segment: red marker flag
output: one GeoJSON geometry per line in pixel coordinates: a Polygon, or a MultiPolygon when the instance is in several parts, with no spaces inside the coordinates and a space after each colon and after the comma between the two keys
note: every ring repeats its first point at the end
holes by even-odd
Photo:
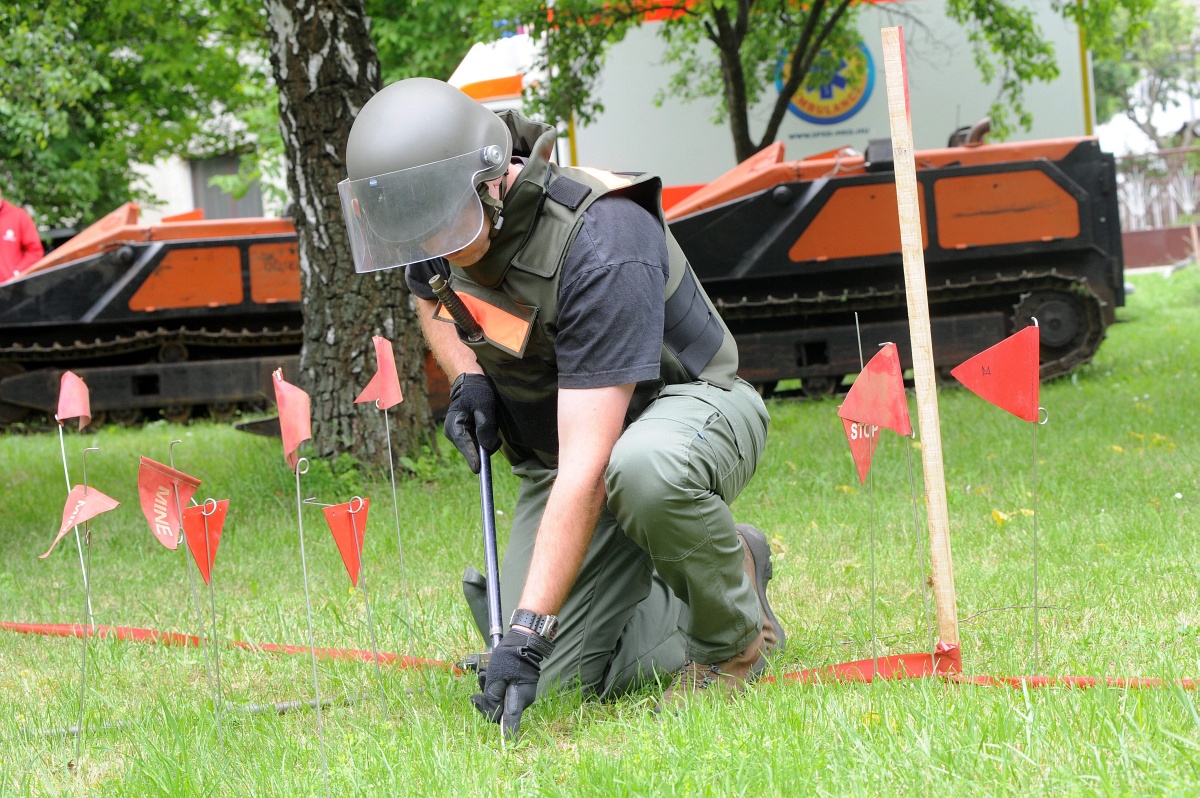
{"type": "Polygon", "coordinates": [[[211,574],[230,500],[215,501],[215,509],[209,514],[205,516],[206,505],[188,507],[183,510],[183,528],[188,547],[206,584],[210,584],[211,574]]]}
{"type": "Polygon", "coordinates": [[[198,479],[143,456],[139,465],[138,488],[142,511],[154,535],[167,548],[173,550],[177,548],[181,520],[177,509],[185,505],[202,482],[198,479]],[[178,492],[178,505],[176,501],[176,488],[178,492]]]}
{"type": "Polygon", "coordinates": [[[90,398],[88,387],[79,376],[70,371],[65,371],[62,376],[60,383],[60,391],[57,410],[57,419],[61,426],[68,419],[79,418],[79,429],[82,430],[91,421],[90,398]]]}
{"type": "Polygon", "coordinates": [[[387,409],[403,401],[392,344],[388,339],[380,336],[373,336],[378,364],[377,372],[357,398],[354,403],[377,401],[379,409],[387,409]]]}
{"type": "Polygon", "coordinates": [[[1039,362],[1040,332],[1038,327],[1031,325],[969,359],[952,370],[952,375],[967,388],[985,400],[1028,422],[1036,422],[1038,418],[1039,390],[1039,362]]]}
{"type": "Polygon", "coordinates": [[[95,489],[77,485],[70,490],[64,507],[60,529],[52,544],[45,554],[39,555],[40,560],[46,558],[71,528],[119,506],[118,502],[95,489]]]}
{"type": "Polygon", "coordinates": [[[852,386],[838,412],[839,417],[892,430],[901,435],[909,435],[912,431],[907,402],[904,391],[903,377],[897,350],[894,344],[888,343],[869,361],[852,386]]]}
{"type": "Polygon", "coordinates": [[[299,459],[296,451],[302,442],[311,438],[311,418],[310,399],[307,393],[284,380],[280,368],[273,373],[275,391],[286,462],[290,467],[295,468],[299,459]]]}
{"type": "Polygon", "coordinates": [[[878,444],[879,427],[843,418],[842,420],[854,463],[861,483],[865,484],[870,467],[873,453],[878,444]]]}
{"type": "Polygon", "coordinates": [[[370,499],[361,499],[361,506],[352,512],[352,506],[356,500],[330,507],[323,508],[326,519],[353,585],[358,586],[361,562],[361,554],[370,499]]]}

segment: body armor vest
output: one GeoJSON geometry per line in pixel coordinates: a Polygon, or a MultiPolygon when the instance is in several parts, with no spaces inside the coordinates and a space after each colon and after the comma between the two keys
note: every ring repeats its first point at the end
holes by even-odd
{"type": "Polygon", "coordinates": [[[608,193],[626,196],[651,212],[663,226],[669,257],[669,274],[664,292],[665,316],[659,379],[637,384],[625,421],[636,419],[664,385],[703,380],[729,390],[738,366],[737,345],[699,283],[668,227],[661,211],[661,181],[656,177],[558,166],[549,162],[556,135],[554,129],[528,120],[513,111],[500,113],[513,135],[514,153],[530,158],[503,199],[502,221],[483,260],[465,270],[451,267],[451,283],[484,326],[485,339],[475,343],[466,341],[498,392],[505,455],[515,464],[533,455],[550,468],[557,463],[557,364],[555,345],[559,280],[563,264],[590,204],[608,193]]]}

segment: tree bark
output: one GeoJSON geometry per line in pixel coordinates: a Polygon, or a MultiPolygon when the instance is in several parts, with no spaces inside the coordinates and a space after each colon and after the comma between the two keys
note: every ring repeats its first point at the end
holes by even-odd
{"type": "Polygon", "coordinates": [[[361,0],[264,0],[270,34],[271,65],[279,91],[280,126],[285,146],[303,289],[303,346],[297,383],[311,395],[313,439],[319,457],[333,457],[347,452],[367,464],[387,465],[383,414],[372,405],[352,403],[377,369],[372,336],[377,333],[393,341],[404,402],[392,409],[397,455],[412,449],[428,438],[430,415],[423,369],[425,346],[399,269],[360,275],[355,272],[336,184],[346,176],[344,158],[347,139],[357,112],[380,87],[380,71],[361,0]]]}

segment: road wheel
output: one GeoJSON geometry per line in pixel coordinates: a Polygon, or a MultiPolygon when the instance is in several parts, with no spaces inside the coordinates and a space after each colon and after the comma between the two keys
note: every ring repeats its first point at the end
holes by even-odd
{"type": "Polygon", "coordinates": [[[136,425],[142,419],[142,412],[140,408],[120,408],[108,410],[108,417],[110,421],[123,427],[131,427],[136,425]]]}
{"type": "Polygon", "coordinates": [[[237,409],[237,404],[232,402],[219,402],[209,404],[207,408],[209,416],[215,421],[226,422],[230,420],[235,416],[237,409]]]}
{"type": "Polygon", "coordinates": [[[1040,361],[1044,363],[1061,358],[1084,344],[1088,333],[1087,310],[1084,297],[1068,291],[1035,291],[1022,297],[1015,307],[1014,318],[1014,331],[1018,331],[1032,324],[1035,317],[1040,328],[1040,361]]]}
{"type": "Polygon", "coordinates": [[[191,405],[179,405],[161,408],[161,413],[164,419],[173,424],[183,424],[191,417],[193,409],[191,405]]]}
{"type": "Polygon", "coordinates": [[[821,398],[833,396],[841,383],[841,378],[828,375],[805,377],[801,378],[801,392],[808,398],[821,398]]]}

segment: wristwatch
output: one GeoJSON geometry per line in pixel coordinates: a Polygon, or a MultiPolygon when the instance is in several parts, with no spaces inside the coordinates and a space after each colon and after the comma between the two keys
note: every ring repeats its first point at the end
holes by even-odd
{"type": "Polygon", "coordinates": [[[554,615],[541,615],[528,610],[516,609],[510,619],[510,626],[520,626],[528,628],[546,640],[552,642],[556,635],[558,627],[558,618],[554,615]]]}

